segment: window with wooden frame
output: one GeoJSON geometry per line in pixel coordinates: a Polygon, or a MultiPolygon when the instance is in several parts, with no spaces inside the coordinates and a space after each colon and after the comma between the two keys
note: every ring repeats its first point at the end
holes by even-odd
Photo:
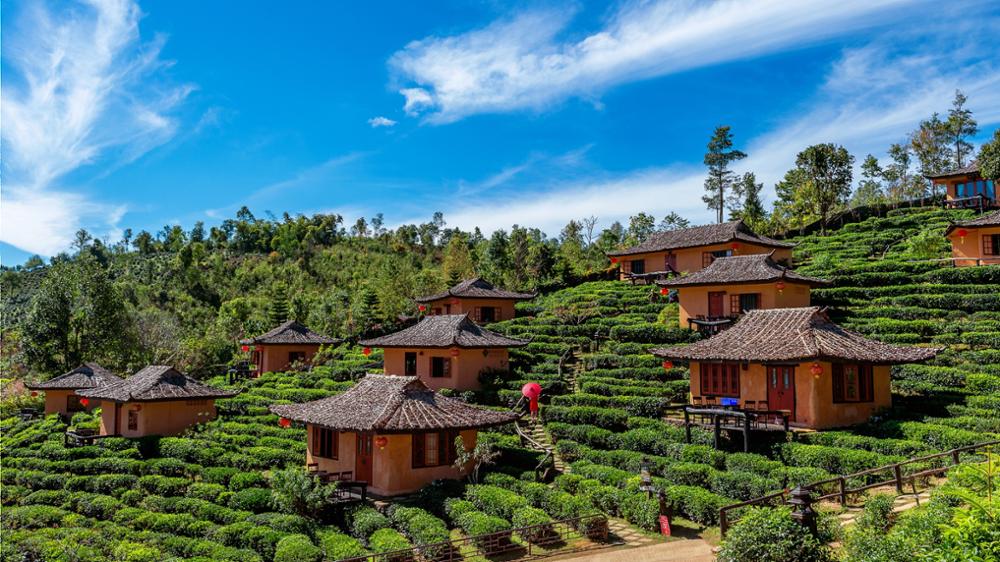
{"type": "Polygon", "coordinates": [[[317,426],[313,426],[312,431],[312,456],[317,457],[336,460],[339,456],[339,432],[331,429],[317,426]]]}
{"type": "Polygon", "coordinates": [[[303,351],[293,351],[288,353],[288,362],[290,365],[299,362],[305,362],[306,358],[306,353],[303,351]]]}
{"type": "Polygon", "coordinates": [[[417,352],[404,352],[404,376],[417,376],[417,352]]]}
{"type": "Polygon", "coordinates": [[[412,468],[420,468],[451,465],[455,460],[456,453],[454,443],[459,434],[457,431],[442,431],[438,432],[428,432],[416,433],[412,435],[412,468]]]}
{"type": "Polygon", "coordinates": [[[716,250],[718,251],[703,252],[703,267],[707,267],[713,263],[716,258],[723,257],[728,257],[732,256],[732,250],[716,250]]]}
{"type": "Polygon", "coordinates": [[[133,410],[128,410],[127,415],[127,426],[128,430],[133,431],[137,431],[138,427],[138,423],[139,413],[133,410]]]}
{"type": "Polygon", "coordinates": [[[983,255],[1000,255],[1000,234],[982,235],[983,249],[983,255]]]}
{"type": "Polygon", "coordinates": [[[80,403],[80,397],[74,393],[70,393],[72,394],[67,395],[67,401],[66,406],[67,412],[77,412],[82,411],[86,408],[80,403]]]}
{"type": "Polygon", "coordinates": [[[744,312],[756,309],[760,307],[761,297],[761,293],[745,293],[743,294],[733,294],[730,296],[731,300],[730,307],[730,314],[734,316],[740,315],[744,312]]]}
{"type": "Polygon", "coordinates": [[[635,260],[631,260],[631,265],[630,269],[631,273],[636,274],[645,274],[645,259],[637,259],[635,260]]]}
{"type": "Polygon", "coordinates": [[[431,357],[431,378],[451,378],[451,362],[449,358],[443,357],[431,357]]]}
{"type": "Polygon", "coordinates": [[[738,363],[701,363],[699,367],[701,392],[701,396],[717,396],[740,397],[740,367],[738,363]]]}
{"type": "Polygon", "coordinates": [[[873,366],[866,364],[856,364],[834,363],[832,367],[833,403],[868,402],[874,401],[874,395],[873,366]]]}
{"type": "Polygon", "coordinates": [[[500,309],[497,307],[476,307],[474,311],[474,320],[479,323],[489,323],[499,321],[500,309]]]}

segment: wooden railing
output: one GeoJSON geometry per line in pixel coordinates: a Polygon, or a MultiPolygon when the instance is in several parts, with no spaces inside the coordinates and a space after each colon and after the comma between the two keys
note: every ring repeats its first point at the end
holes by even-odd
{"type": "Polygon", "coordinates": [[[975,208],[982,209],[989,208],[995,204],[993,199],[984,194],[979,194],[971,196],[958,198],[946,199],[944,202],[944,206],[948,208],[975,208]]]}
{"type": "MultiPolygon", "coordinates": [[[[849,496],[871,489],[894,484],[897,494],[903,494],[904,486],[907,482],[911,483],[915,493],[917,483],[920,479],[942,474],[961,462],[961,454],[989,448],[1000,444],[1000,440],[996,440],[954,449],[944,452],[911,459],[898,463],[883,466],[812,483],[803,488],[820,493],[814,501],[837,499],[841,505],[846,505],[849,496]],[[912,473],[906,473],[903,467],[931,463],[939,459],[947,460],[946,465],[922,469],[912,473]],[[872,477],[880,473],[892,473],[892,478],[879,480],[872,477]],[[835,486],[835,491],[823,494],[823,487],[835,486]],[[859,486],[849,487],[852,483],[860,480],[865,483],[859,486]]],[[[729,514],[734,510],[752,506],[764,506],[784,503],[790,490],[786,489],[747,501],[722,507],[719,511],[720,531],[723,537],[734,520],[729,514]]]]}
{"type": "Polygon", "coordinates": [[[608,521],[605,515],[596,514],[561,520],[489,534],[472,536],[395,551],[348,559],[341,562],[421,562],[479,561],[486,562],[500,556],[507,560],[515,559],[522,560],[529,558],[586,551],[607,546],[609,537],[608,521]],[[514,534],[521,540],[513,541],[514,534]]]}

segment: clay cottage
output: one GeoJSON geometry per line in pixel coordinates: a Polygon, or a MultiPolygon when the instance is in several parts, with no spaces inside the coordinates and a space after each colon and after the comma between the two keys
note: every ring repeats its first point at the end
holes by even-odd
{"type": "Polygon", "coordinates": [[[123,379],[94,362],[87,362],[67,372],[44,382],[25,385],[34,395],[41,391],[45,393],[45,404],[44,411],[46,415],[56,413],[63,415],[69,415],[81,411],[89,411],[97,406],[97,401],[92,401],[79,395],[77,391],[92,389],[96,389],[123,381],[123,379]]]}
{"type": "Polygon", "coordinates": [[[264,334],[240,341],[243,351],[251,353],[251,364],[255,366],[253,373],[256,377],[266,372],[281,372],[286,370],[292,365],[298,363],[309,364],[322,345],[334,345],[342,341],[317,333],[296,321],[290,320],[264,334]]]}
{"type": "Polygon", "coordinates": [[[468,314],[475,322],[482,324],[515,318],[515,302],[533,299],[537,294],[514,292],[500,289],[482,278],[465,280],[443,292],[415,299],[421,311],[429,315],[468,314]]]}

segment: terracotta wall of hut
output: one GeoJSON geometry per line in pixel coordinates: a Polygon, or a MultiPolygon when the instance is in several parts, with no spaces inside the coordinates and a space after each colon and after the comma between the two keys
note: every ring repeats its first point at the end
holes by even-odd
{"type": "MultiPolygon", "coordinates": [[[[46,390],[38,392],[44,392],[45,398],[45,402],[44,411],[46,415],[56,413],[66,415],[70,415],[76,412],[70,412],[67,407],[68,403],[68,396],[75,395],[75,391],[71,390],[46,390]]],[[[84,410],[90,411],[97,407],[99,401],[92,400],[84,410]]]]}
{"type": "Polygon", "coordinates": [[[436,390],[444,388],[459,390],[476,390],[480,388],[478,376],[485,369],[495,369],[504,370],[508,369],[508,350],[504,348],[476,349],[459,349],[459,356],[452,356],[450,348],[386,348],[384,352],[384,375],[405,375],[405,353],[410,352],[417,353],[417,376],[430,388],[436,390]],[[441,357],[451,360],[451,376],[439,378],[431,377],[432,357],[441,357]]]}
{"type": "Polygon", "coordinates": [[[261,355],[261,359],[258,365],[258,373],[275,372],[282,372],[288,369],[289,365],[289,354],[295,352],[300,352],[305,354],[305,361],[309,363],[318,351],[320,346],[317,344],[258,344],[257,347],[261,355]]]}
{"type": "MultiPolygon", "coordinates": [[[[958,230],[951,232],[948,238],[952,245],[952,255],[956,258],[955,265],[959,267],[975,266],[979,264],[977,260],[985,258],[989,260],[984,265],[1000,263],[1000,255],[985,255],[983,236],[988,235],[1000,235],[1000,227],[984,227],[980,228],[964,227],[967,233],[964,239],[958,235],[958,230]]],[[[995,248],[993,252],[1000,252],[1000,248],[995,248]]]]}
{"type": "Polygon", "coordinates": [[[338,432],[338,450],[337,459],[314,456],[313,447],[313,425],[306,424],[307,443],[306,464],[317,464],[318,470],[330,473],[355,472],[357,446],[356,441],[356,432],[338,432]]]}
{"type": "Polygon", "coordinates": [[[500,316],[497,320],[508,320],[513,318],[515,314],[515,301],[508,299],[482,299],[456,298],[450,297],[426,303],[428,315],[437,314],[468,314],[470,319],[480,324],[484,324],[480,316],[477,316],[475,309],[483,307],[500,308],[500,316]]]}
{"type": "MultiPolygon", "coordinates": [[[[703,253],[708,252],[732,250],[732,243],[719,244],[674,250],[677,271],[692,273],[704,268],[703,253]]],[[[640,254],[619,257],[620,267],[620,278],[625,280],[628,267],[623,262],[629,262],[640,259],[644,261],[646,273],[665,270],[667,252],[653,252],[655,253],[640,254]]],[[[791,266],[792,250],[788,248],[782,248],[776,249],[751,243],[740,242],[739,247],[733,255],[744,255],[769,253],[774,249],[773,259],[778,262],[786,262],[791,266]]]]}
{"type": "Polygon", "coordinates": [[[709,317],[709,302],[708,293],[713,292],[725,292],[723,299],[723,316],[729,316],[735,314],[731,307],[731,295],[756,293],[761,295],[759,308],[764,309],[803,307],[810,305],[810,287],[806,284],[786,281],[784,288],[780,293],[774,283],[747,284],[683,287],[678,288],[679,306],[679,325],[683,328],[689,327],[688,319],[701,315],[709,317]]]}
{"type": "Polygon", "coordinates": [[[119,413],[118,429],[121,436],[130,438],[151,435],[170,436],[179,434],[194,425],[214,420],[217,412],[213,400],[178,400],[174,401],[144,402],[123,403],[120,408],[116,408],[116,403],[109,401],[101,401],[102,413],[99,433],[106,435],[115,434],[115,414],[119,413]],[[129,410],[137,416],[135,429],[129,429],[129,410]]]}
{"type": "MultiPolygon", "coordinates": [[[[378,495],[388,496],[414,492],[437,479],[454,479],[463,477],[467,473],[468,467],[462,471],[451,465],[420,468],[412,468],[412,436],[408,434],[385,435],[388,440],[384,449],[374,448],[373,479],[369,490],[378,495]]],[[[467,450],[475,446],[477,435],[477,430],[465,430],[460,432],[467,450]]]]}

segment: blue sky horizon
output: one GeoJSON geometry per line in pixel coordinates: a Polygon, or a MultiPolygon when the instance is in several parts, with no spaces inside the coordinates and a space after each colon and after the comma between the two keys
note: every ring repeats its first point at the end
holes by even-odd
{"type": "Polygon", "coordinates": [[[425,221],[441,210],[448,225],[488,232],[516,224],[539,227],[552,237],[570,220],[597,215],[600,228],[644,210],[660,218],[674,210],[697,224],[714,220],[701,201],[705,144],[716,124],[731,124],[737,145],[750,155],[733,168],[757,173],[770,206],[774,184],[794,163],[796,152],[817,141],[844,144],[859,161],[869,152],[878,157],[934,112],[947,113],[955,90],[963,90],[980,126],[975,145],[990,137],[1000,121],[1000,46],[1000,5],[990,1],[859,0],[787,2],[764,0],[581,2],[439,2],[433,10],[410,2],[337,7],[331,3],[246,4],[109,0],[3,3],[0,108],[0,263],[12,265],[67,250],[79,227],[113,243],[125,228],[157,232],[165,225],[218,224],[245,204],[257,215],[339,212],[347,223],[382,212],[388,225],[425,221]]]}

